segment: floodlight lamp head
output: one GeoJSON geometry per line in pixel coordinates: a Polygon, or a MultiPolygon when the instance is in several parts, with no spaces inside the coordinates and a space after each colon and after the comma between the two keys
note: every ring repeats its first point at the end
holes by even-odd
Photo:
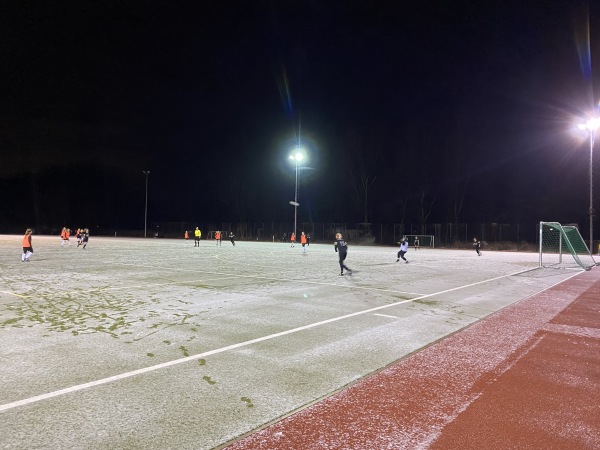
{"type": "Polygon", "coordinates": [[[595,118],[588,119],[586,122],[578,124],[578,129],[581,130],[585,130],[595,132],[600,126],[600,118],[598,117],[593,117],[595,118]]]}
{"type": "Polygon", "coordinates": [[[289,158],[297,163],[304,159],[304,155],[301,149],[297,149],[296,152],[290,155],[289,158]]]}
{"type": "Polygon", "coordinates": [[[596,117],[591,119],[587,122],[589,129],[594,131],[598,129],[600,126],[600,118],[596,117]]]}

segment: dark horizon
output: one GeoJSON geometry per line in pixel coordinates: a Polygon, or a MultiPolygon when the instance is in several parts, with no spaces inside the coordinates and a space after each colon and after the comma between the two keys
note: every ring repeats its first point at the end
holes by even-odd
{"type": "MultiPolygon", "coordinates": [[[[2,3],[3,92],[0,128],[0,231],[62,226],[113,229],[144,228],[145,171],[150,171],[148,187],[148,222],[293,222],[294,168],[287,157],[298,141],[308,150],[308,161],[300,171],[298,220],[306,222],[420,222],[425,210],[428,223],[535,223],[545,219],[578,224],[587,233],[589,198],[589,137],[573,135],[572,128],[596,109],[594,62],[600,57],[599,7],[582,2],[475,2],[465,0],[411,5],[394,2],[238,2],[234,7],[215,2],[189,5],[169,2],[53,2],[41,4],[12,1],[2,3]],[[364,186],[368,186],[365,213],[364,186]]],[[[600,168],[594,163],[594,180],[600,168]]]]}

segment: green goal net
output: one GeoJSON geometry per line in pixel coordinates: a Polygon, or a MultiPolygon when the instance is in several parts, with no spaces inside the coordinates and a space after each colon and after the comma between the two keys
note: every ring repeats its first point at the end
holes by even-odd
{"type": "Polygon", "coordinates": [[[408,239],[409,245],[412,247],[418,245],[419,248],[424,247],[435,248],[435,237],[432,235],[405,235],[408,239]]]}
{"type": "Polygon", "coordinates": [[[596,265],[596,263],[582,237],[577,227],[568,225],[564,226],[557,222],[540,222],[539,263],[540,267],[577,268],[582,268],[587,270],[596,265]]]}

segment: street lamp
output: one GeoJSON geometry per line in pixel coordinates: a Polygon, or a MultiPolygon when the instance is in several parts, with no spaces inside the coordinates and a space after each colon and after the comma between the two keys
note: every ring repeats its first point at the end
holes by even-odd
{"type": "Polygon", "coordinates": [[[590,153],[589,176],[589,250],[593,255],[593,217],[594,213],[593,202],[593,152],[595,136],[596,131],[600,125],[600,117],[594,117],[578,125],[578,129],[589,132],[590,142],[590,153]]]}
{"type": "Polygon", "coordinates": [[[298,147],[294,153],[289,156],[290,159],[294,161],[295,165],[295,197],[293,202],[289,202],[294,206],[294,235],[297,236],[297,207],[299,206],[298,199],[298,163],[304,159],[304,155],[302,147],[298,147]]]}
{"type": "Polygon", "coordinates": [[[150,173],[150,171],[142,171],[142,173],[146,175],[145,188],[145,217],[144,234],[145,239],[147,236],[147,216],[148,196],[148,176],[150,173]]]}

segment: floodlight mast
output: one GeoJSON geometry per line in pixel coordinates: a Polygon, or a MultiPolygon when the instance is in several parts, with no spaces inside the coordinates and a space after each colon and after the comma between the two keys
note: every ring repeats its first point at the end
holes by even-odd
{"type": "Polygon", "coordinates": [[[589,249],[592,255],[594,251],[593,246],[593,220],[594,216],[593,199],[593,152],[596,128],[590,131],[590,153],[589,176],[589,198],[590,196],[589,205],[589,224],[590,230],[589,235],[590,245],[589,249]]]}
{"type": "Polygon", "coordinates": [[[297,236],[297,209],[299,205],[298,202],[298,164],[304,157],[303,153],[301,152],[301,148],[298,148],[295,153],[289,156],[290,159],[294,161],[295,165],[295,191],[294,204],[293,202],[294,208],[294,236],[297,236]]]}
{"type": "Polygon", "coordinates": [[[146,175],[145,184],[145,217],[144,234],[145,239],[147,236],[147,216],[148,196],[148,176],[150,173],[150,171],[142,171],[142,173],[146,175]]]}
{"type": "Polygon", "coordinates": [[[590,152],[589,175],[589,249],[592,255],[593,253],[593,220],[594,216],[593,199],[593,151],[595,140],[595,134],[600,125],[600,117],[594,117],[578,125],[578,129],[587,131],[589,134],[590,152]]]}

